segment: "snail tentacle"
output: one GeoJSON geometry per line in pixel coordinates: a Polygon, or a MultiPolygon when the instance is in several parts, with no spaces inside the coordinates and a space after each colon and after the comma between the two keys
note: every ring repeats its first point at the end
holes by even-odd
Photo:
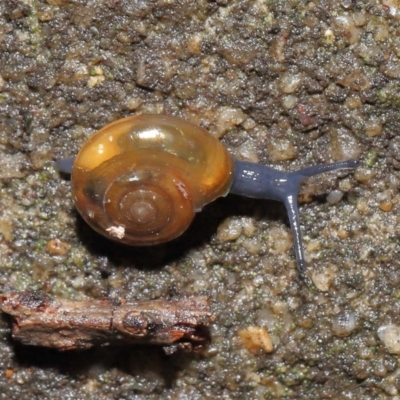
{"type": "Polygon", "coordinates": [[[56,160],[55,163],[56,167],[61,173],[70,174],[72,173],[72,170],[75,159],[75,157],[68,157],[70,158],[65,158],[56,160]]]}
{"type": "Polygon", "coordinates": [[[330,171],[342,169],[350,169],[357,168],[359,164],[359,160],[350,160],[334,163],[316,165],[292,172],[279,171],[271,167],[253,163],[235,160],[235,177],[230,192],[244,196],[265,199],[276,200],[284,203],[286,208],[293,236],[295,252],[299,271],[303,273],[307,269],[305,259],[301,233],[299,211],[297,198],[300,190],[301,183],[304,179],[330,171]]]}

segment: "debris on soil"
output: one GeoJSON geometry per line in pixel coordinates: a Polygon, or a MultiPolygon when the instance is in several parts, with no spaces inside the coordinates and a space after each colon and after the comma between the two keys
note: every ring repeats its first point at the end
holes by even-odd
{"type": "Polygon", "coordinates": [[[155,300],[132,302],[116,302],[110,299],[77,301],[69,300],[54,300],[43,292],[17,292],[0,295],[0,302],[2,311],[13,316],[12,337],[25,345],[39,346],[56,348],[62,350],[86,349],[96,345],[107,345],[120,342],[126,343],[160,345],[165,347],[166,354],[172,354],[175,350],[198,351],[210,340],[207,327],[212,319],[209,304],[209,299],[205,296],[196,296],[175,300],[155,300]]]}

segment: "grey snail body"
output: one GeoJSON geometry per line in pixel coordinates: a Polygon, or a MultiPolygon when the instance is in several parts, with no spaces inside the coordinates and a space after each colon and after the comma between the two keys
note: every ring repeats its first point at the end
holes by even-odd
{"type": "Polygon", "coordinates": [[[335,163],[316,165],[292,172],[285,172],[263,165],[234,159],[222,144],[205,130],[189,122],[176,117],[161,115],[140,115],[120,119],[104,127],[89,139],[75,158],[58,160],[57,165],[60,171],[70,173],[76,207],[87,223],[98,232],[111,239],[135,246],[158,244],[174,239],[186,230],[196,213],[205,205],[219,197],[232,193],[249,197],[282,201],[287,210],[294,239],[294,246],[298,269],[303,273],[306,269],[300,227],[297,197],[302,179],[334,170],[358,168],[359,160],[349,160],[335,163]]]}

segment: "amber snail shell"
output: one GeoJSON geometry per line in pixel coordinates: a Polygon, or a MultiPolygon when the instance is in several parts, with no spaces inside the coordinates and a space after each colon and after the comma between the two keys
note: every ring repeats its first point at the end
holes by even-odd
{"type": "Polygon", "coordinates": [[[233,177],[233,159],[222,144],[202,128],[178,118],[162,115],[137,115],[118,120],[106,126],[90,137],[75,159],[71,179],[77,209],[88,224],[101,234],[124,243],[134,245],[152,245],[168,241],[182,234],[190,224],[196,212],[200,211],[204,205],[228,193],[233,177]]]}

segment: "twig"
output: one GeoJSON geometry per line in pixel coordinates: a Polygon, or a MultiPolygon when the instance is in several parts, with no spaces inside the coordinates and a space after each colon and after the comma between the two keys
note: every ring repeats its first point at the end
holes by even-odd
{"type": "Polygon", "coordinates": [[[95,345],[107,345],[120,342],[159,345],[164,346],[166,353],[170,354],[181,348],[188,351],[195,351],[201,349],[209,340],[208,324],[214,319],[210,311],[209,300],[206,296],[189,297],[176,300],[156,300],[129,302],[115,302],[109,299],[77,301],[69,300],[55,300],[42,292],[19,292],[0,295],[0,306],[2,311],[13,316],[12,337],[26,345],[52,347],[60,350],[81,349],[89,348],[95,345]]]}

